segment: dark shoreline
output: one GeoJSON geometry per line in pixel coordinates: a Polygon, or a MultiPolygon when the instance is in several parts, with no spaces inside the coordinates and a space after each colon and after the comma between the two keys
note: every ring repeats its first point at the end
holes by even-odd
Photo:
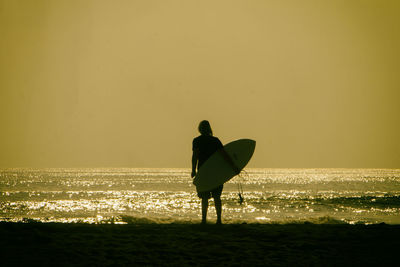
{"type": "Polygon", "coordinates": [[[0,254],[2,266],[69,266],[73,265],[90,266],[161,266],[182,266],[195,265],[208,266],[212,265],[239,266],[384,266],[398,265],[399,261],[398,253],[400,238],[400,225],[352,225],[306,224],[246,224],[208,225],[204,226],[191,224],[130,224],[126,225],[41,223],[18,223],[0,222],[0,254]]]}

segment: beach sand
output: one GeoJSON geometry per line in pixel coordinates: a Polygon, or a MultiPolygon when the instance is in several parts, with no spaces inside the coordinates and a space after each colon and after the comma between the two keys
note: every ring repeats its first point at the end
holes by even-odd
{"type": "Polygon", "coordinates": [[[212,266],[368,266],[393,266],[399,264],[400,225],[363,225],[289,224],[248,224],[208,225],[204,226],[191,224],[148,224],[108,225],[45,223],[4,223],[0,224],[0,246],[1,266],[69,266],[73,265],[94,266],[212,266]]]}

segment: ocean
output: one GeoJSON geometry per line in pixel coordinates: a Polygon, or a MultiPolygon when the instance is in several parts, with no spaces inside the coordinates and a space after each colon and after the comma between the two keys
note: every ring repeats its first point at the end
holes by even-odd
{"type": "MultiPolygon", "coordinates": [[[[0,221],[25,222],[71,222],[124,224],[125,223],[199,223],[201,218],[201,204],[191,180],[189,169],[167,168],[97,168],[93,169],[0,169],[0,221]]],[[[400,224],[400,169],[254,169],[246,169],[237,177],[225,184],[222,196],[224,223],[322,223],[374,224],[379,223],[400,224]],[[240,204],[238,195],[239,187],[243,190],[244,202],[240,204]]],[[[211,199],[207,220],[213,224],[216,219],[215,208],[211,199]]]]}

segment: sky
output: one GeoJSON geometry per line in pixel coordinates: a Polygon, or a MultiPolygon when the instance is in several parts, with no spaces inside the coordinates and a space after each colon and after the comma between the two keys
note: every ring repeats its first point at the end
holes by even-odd
{"type": "Polygon", "coordinates": [[[225,144],[236,139],[247,138],[257,140],[256,151],[248,167],[271,168],[400,168],[400,2],[396,0],[369,1],[365,0],[326,1],[314,0],[251,0],[247,1],[195,0],[114,0],[0,0],[0,168],[19,167],[191,167],[192,139],[198,135],[197,126],[202,119],[209,119],[215,135],[225,144]]]}

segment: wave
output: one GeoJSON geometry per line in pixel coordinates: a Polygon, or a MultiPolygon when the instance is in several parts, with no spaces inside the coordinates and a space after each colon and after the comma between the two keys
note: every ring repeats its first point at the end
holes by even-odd
{"type": "MultiPolygon", "coordinates": [[[[59,218],[55,219],[27,218],[28,217],[20,218],[8,218],[6,217],[0,218],[0,222],[9,222],[32,223],[51,223],[51,222],[68,223],[101,224],[135,224],[139,225],[146,224],[200,224],[200,219],[179,219],[175,218],[139,217],[123,215],[118,216],[113,216],[106,218],[99,219],[93,218],[59,218]]],[[[228,219],[224,220],[224,224],[300,224],[348,224],[350,223],[343,220],[339,220],[329,216],[325,216],[321,217],[304,219],[292,219],[271,221],[264,218],[259,218],[246,220],[236,219],[228,219]]],[[[207,224],[213,224],[214,222],[210,220],[207,224]]]]}
{"type": "MultiPolygon", "coordinates": [[[[350,205],[359,205],[361,204],[371,206],[386,206],[394,208],[400,207],[400,195],[392,195],[386,194],[382,196],[378,195],[373,195],[367,196],[363,195],[359,196],[342,196],[338,195],[312,196],[306,196],[290,195],[262,197],[261,198],[257,196],[252,197],[252,196],[246,193],[245,197],[249,202],[254,203],[265,203],[288,202],[298,202],[309,203],[309,202],[321,204],[350,205]]],[[[237,196],[227,199],[229,200],[235,200],[237,196]]]]}
{"type": "MultiPolygon", "coordinates": [[[[85,224],[127,224],[136,225],[159,224],[174,224],[193,225],[200,224],[200,219],[179,218],[165,217],[143,217],[124,215],[117,215],[119,216],[99,217],[73,218],[43,218],[15,217],[11,218],[7,217],[0,217],[0,222],[31,223],[62,223],[85,224]]],[[[381,224],[384,222],[378,222],[372,223],[368,221],[340,219],[329,216],[319,216],[321,217],[301,218],[297,219],[293,218],[289,219],[274,220],[264,217],[257,217],[253,219],[223,219],[223,224],[230,225],[250,224],[255,225],[285,225],[294,224],[292,225],[301,224],[332,225],[345,224],[349,225],[360,224],[366,225],[375,224],[381,224]]],[[[216,223],[211,219],[206,223],[211,225],[216,223]]]]}
{"type": "MultiPolygon", "coordinates": [[[[330,216],[324,216],[320,217],[311,218],[303,219],[297,219],[275,220],[269,220],[263,217],[258,217],[254,219],[227,219],[223,220],[224,224],[351,224],[355,223],[342,220],[336,219],[330,216]]],[[[183,219],[160,217],[140,217],[124,215],[118,216],[102,220],[98,223],[111,223],[121,222],[127,224],[199,224],[201,219],[183,219]]],[[[208,223],[213,224],[214,222],[210,220],[208,223]]]]}

